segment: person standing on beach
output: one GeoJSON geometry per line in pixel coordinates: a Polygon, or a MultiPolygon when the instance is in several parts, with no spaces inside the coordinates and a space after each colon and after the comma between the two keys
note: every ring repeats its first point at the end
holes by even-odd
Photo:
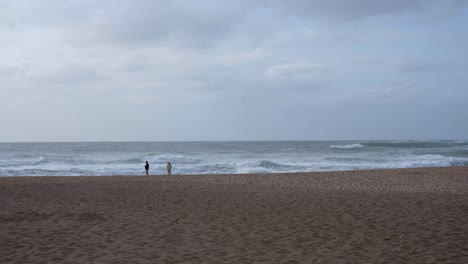
{"type": "Polygon", "coordinates": [[[169,177],[171,174],[172,167],[171,162],[168,162],[166,168],[167,166],[167,171],[169,177]]]}
{"type": "Polygon", "coordinates": [[[147,177],[149,174],[149,164],[147,160],[146,163],[144,167],[145,167],[146,175],[147,177]]]}

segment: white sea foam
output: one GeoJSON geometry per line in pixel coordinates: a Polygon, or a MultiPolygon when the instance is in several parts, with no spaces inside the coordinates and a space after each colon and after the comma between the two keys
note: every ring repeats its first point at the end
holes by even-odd
{"type": "Polygon", "coordinates": [[[198,159],[187,156],[182,155],[168,154],[164,154],[160,155],[152,156],[145,158],[151,163],[164,163],[170,162],[174,164],[194,164],[200,162],[200,160],[198,159]]]}
{"type": "Polygon", "coordinates": [[[341,149],[354,149],[363,148],[364,146],[364,145],[357,143],[355,144],[339,145],[331,145],[330,148],[341,149]]]}
{"type": "Polygon", "coordinates": [[[178,142],[169,144],[165,143],[147,142],[129,144],[125,143],[65,143],[61,146],[56,144],[24,144],[19,147],[13,144],[0,144],[0,176],[20,176],[24,175],[39,176],[112,175],[144,175],[144,160],[150,161],[150,174],[167,174],[165,164],[169,161],[173,163],[173,174],[207,174],[289,172],[392,168],[428,167],[437,166],[468,166],[468,153],[465,145],[455,145],[455,141],[446,141],[438,145],[410,142],[406,143],[378,142],[364,142],[349,144],[339,142],[329,143],[325,145],[321,142],[306,142],[257,142],[253,144],[249,142],[191,143],[178,142]]]}
{"type": "Polygon", "coordinates": [[[363,158],[359,159],[347,158],[326,158],[316,163],[313,170],[342,170],[365,169],[381,169],[402,168],[425,167],[454,166],[460,166],[468,164],[468,158],[458,157],[448,157],[440,155],[428,154],[424,155],[408,155],[387,157],[380,159],[363,158]]]}
{"type": "Polygon", "coordinates": [[[21,158],[8,159],[0,160],[0,167],[13,167],[20,166],[35,165],[43,161],[44,159],[45,158],[41,156],[39,157],[31,158],[27,158],[19,159],[21,158]]]}

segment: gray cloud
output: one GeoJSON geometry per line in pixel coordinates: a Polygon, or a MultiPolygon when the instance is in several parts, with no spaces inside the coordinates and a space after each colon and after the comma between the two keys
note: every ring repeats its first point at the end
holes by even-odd
{"type": "Polygon", "coordinates": [[[198,48],[204,48],[212,46],[214,42],[229,35],[236,26],[244,20],[245,12],[235,2],[179,1],[153,1],[145,0],[134,2],[119,1],[106,8],[86,17],[86,21],[82,23],[80,27],[96,30],[95,34],[90,36],[90,40],[99,41],[107,41],[122,44],[153,45],[156,43],[160,46],[172,46],[198,48]]]}
{"type": "Polygon", "coordinates": [[[98,72],[95,68],[84,66],[72,64],[65,64],[58,67],[47,72],[36,73],[30,77],[34,80],[43,82],[46,84],[57,84],[70,86],[71,85],[75,85],[84,84],[106,79],[106,76],[98,72]]]}
{"type": "Polygon", "coordinates": [[[317,63],[301,62],[296,63],[290,63],[278,65],[274,65],[267,69],[265,73],[268,77],[277,78],[284,78],[288,79],[297,78],[306,78],[311,77],[313,78],[322,75],[327,71],[327,67],[322,64],[317,63]]]}
{"type": "Polygon", "coordinates": [[[143,0],[138,2],[117,1],[111,6],[102,6],[96,10],[91,9],[86,12],[78,12],[73,8],[67,6],[62,9],[66,13],[71,13],[76,22],[71,25],[81,27],[80,31],[85,35],[87,30],[90,40],[99,41],[104,40],[120,44],[154,45],[199,48],[211,47],[220,41],[247,32],[250,40],[269,37],[271,32],[280,30],[281,24],[276,24],[275,20],[284,20],[283,16],[275,15],[271,12],[277,12],[296,15],[313,19],[317,18],[338,21],[346,21],[375,16],[398,14],[408,12],[423,14],[434,9],[457,9],[468,4],[468,0],[403,0],[385,1],[363,0],[297,0],[285,1],[273,0],[262,2],[246,0],[236,1],[157,1],[143,0]],[[266,20],[258,19],[258,13],[264,13],[266,20]]]}
{"type": "Polygon", "coordinates": [[[445,63],[432,61],[422,60],[408,60],[398,59],[390,62],[389,64],[391,68],[399,72],[406,73],[417,73],[432,72],[442,70],[450,67],[451,66],[445,63]]]}
{"type": "MultiPolygon", "coordinates": [[[[378,116],[389,117],[396,111],[395,124],[417,120],[418,114],[408,118],[404,110],[424,109],[417,112],[430,121],[430,111],[433,105],[440,107],[439,116],[450,124],[450,116],[457,108],[462,112],[468,112],[466,103],[459,99],[467,95],[464,86],[467,82],[465,71],[452,72],[446,69],[451,65],[466,65],[464,23],[467,13],[444,20],[430,20],[430,25],[414,20],[408,25],[403,13],[423,15],[437,13],[437,8],[452,10],[465,5],[467,1],[408,0],[382,1],[359,0],[223,1],[149,1],[76,1],[44,0],[40,1],[0,1],[0,116],[5,127],[21,125],[24,131],[32,131],[44,121],[43,135],[55,135],[49,140],[60,140],[73,133],[75,139],[108,136],[105,131],[114,130],[116,139],[138,140],[142,137],[154,140],[253,139],[297,138],[358,137],[362,131],[367,131],[366,137],[379,137],[383,134],[372,135],[372,123],[379,121],[382,130],[392,131],[392,127],[378,120],[378,116]],[[368,119],[366,125],[359,129],[344,126],[364,113],[368,119]],[[392,21],[384,19],[364,19],[387,15],[392,21]],[[98,134],[80,135],[86,129],[98,134]],[[187,136],[187,127],[198,127],[187,136]],[[57,123],[77,131],[53,126],[57,123]],[[101,129],[102,120],[107,120],[106,129],[101,129]],[[217,127],[219,133],[202,125],[217,127]],[[132,127],[138,127],[138,134],[133,134],[132,127]],[[435,36],[434,32],[443,34],[444,38],[435,36]],[[122,132],[121,126],[129,127],[126,132],[122,132]],[[447,106],[452,107],[450,112],[443,110],[447,106]]],[[[0,141],[16,137],[14,129],[0,131],[0,141]]],[[[459,124],[461,135],[468,127],[459,124]]],[[[27,140],[35,140],[32,132],[27,140]]]]}
{"type": "Polygon", "coordinates": [[[278,8],[283,11],[302,16],[312,17],[326,18],[330,20],[350,20],[373,16],[396,14],[404,12],[419,11],[426,11],[433,7],[442,6],[455,9],[461,6],[468,4],[467,0],[400,0],[386,1],[364,0],[349,0],[345,1],[339,0],[293,0],[289,1],[273,0],[269,0],[267,6],[278,8]]]}
{"type": "Polygon", "coordinates": [[[103,2],[87,1],[67,1],[46,0],[39,2],[4,2],[3,7],[1,25],[14,29],[32,26],[33,27],[53,28],[61,33],[64,40],[79,46],[101,43],[105,45],[137,45],[206,48],[234,36],[241,36],[247,32],[250,40],[269,37],[271,32],[281,30],[282,23],[276,24],[274,20],[284,20],[283,15],[276,15],[272,12],[291,14],[312,19],[316,18],[339,21],[347,21],[371,16],[388,15],[406,12],[422,12],[441,6],[455,9],[468,4],[468,0],[403,0],[385,1],[363,0],[300,0],[282,1],[278,0],[258,1],[247,0],[233,1],[172,1],[156,0],[127,1],[121,0],[113,1],[111,5],[103,2]],[[258,14],[265,16],[263,22],[258,14]]]}

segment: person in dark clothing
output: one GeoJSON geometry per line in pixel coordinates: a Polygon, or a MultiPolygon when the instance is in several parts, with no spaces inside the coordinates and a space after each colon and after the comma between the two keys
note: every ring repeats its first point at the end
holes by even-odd
{"type": "Polygon", "coordinates": [[[168,176],[173,175],[171,174],[172,166],[171,162],[168,162],[166,167],[167,167],[168,176]]]}
{"type": "Polygon", "coordinates": [[[144,167],[145,167],[146,174],[148,177],[149,173],[149,164],[147,160],[146,163],[144,167]]]}

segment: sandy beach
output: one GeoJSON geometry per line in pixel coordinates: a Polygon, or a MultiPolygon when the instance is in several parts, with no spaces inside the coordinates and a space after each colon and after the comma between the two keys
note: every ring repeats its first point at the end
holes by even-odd
{"type": "Polygon", "coordinates": [[[0,177],[0,263],[468,263],[468,167],[446,168],[433,168],[277,174],[220,175],[128,176],[68,177],[0,177]]]}

